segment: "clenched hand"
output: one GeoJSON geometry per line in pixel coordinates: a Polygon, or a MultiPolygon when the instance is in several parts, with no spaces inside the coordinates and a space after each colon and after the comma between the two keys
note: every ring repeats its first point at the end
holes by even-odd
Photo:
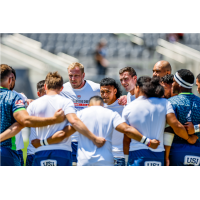
{"type": "Polygon", "coordinates": [[[61,109],[60,109],[56,111],[54,115],[56,122],[56,123],[60,123],[64,121],[66,118],[65,114],[64,116],[64,111],[61,109]]]}

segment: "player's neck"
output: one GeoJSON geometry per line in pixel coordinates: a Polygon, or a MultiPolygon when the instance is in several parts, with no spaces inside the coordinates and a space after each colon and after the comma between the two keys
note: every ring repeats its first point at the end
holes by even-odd
{"type": "Polygon", "coordinates": [[[10,89],[9,85],[2,82],[1,82],[0,86],[3,88],[10,89]]]}
{"type": "Polygon", "coordinates": [[[134,95],[134,89],[129,92],[131,93],[129,94],[134,95]]]}
{"type": "Polygon", "coordinates": [[[192,93],[192,89],[180,88],[179,94],[182,93],[192,93]]]}
{"type": "Polygon", "coordinates": [[[56,90],[46,90],[46,95],[52,96],[50,95],[56,95],[60,93],[60,91],[56,90]]]}
{"type": "Polygon", "coordinates": [[[108,103],[107,104],[107,105],[111,105],[112,104],[117,100],[116,96],[108,103]]]}

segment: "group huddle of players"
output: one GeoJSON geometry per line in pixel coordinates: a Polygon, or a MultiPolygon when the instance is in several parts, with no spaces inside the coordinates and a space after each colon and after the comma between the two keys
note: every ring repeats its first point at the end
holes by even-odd
{"type": "Polygon", "coordinates": [[[169,166],[200,165],[200,98],[192,93],[192,85],[196,82],[198,92],[200,93],[200,74],[195,78],[193,73],[189,70],[185,69],[178,70],[173,76],[171,66],[167,61],[161,60],[154,65],[152,77],[144,76],[138,78],[135,70],[131,67],[120,68],[119,75],[120,83],[128,93],[123,96],[120,87],[113,78],[103,78],[99,84],[85,79],[84,66],[80,63],[73,63],[68,66],[69,82],[63,84],[63,77],[57,72],[49,72],[46,77],[37,84],[37,94],[39,98],[35,100],[28,99],[24,94],[14,91],[16,76],[15,69],[5,64],[1,64],[1,76],[0,99],[1,112],[0,153],[0,166],[7,166],[85,166],[169,166]],[[25,127],[31,127],[26,163],[24,165],[22,150],[24,146],[21,130],[25,127]]]}

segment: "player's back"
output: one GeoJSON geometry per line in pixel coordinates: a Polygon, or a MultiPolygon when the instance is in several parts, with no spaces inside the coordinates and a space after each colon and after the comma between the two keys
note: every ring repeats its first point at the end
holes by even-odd
{"type": "Polygon", "coordinates": [[[112,165],[114,164],[112,152],[112,136],[114,128],[121,123],[122,123],[122,120],[118,113],[108,109],[104,108],[101,106],[92,106],[90,107],[78,112],[77,115],[83,122],[92,133],[99,137],[102,137],[106,139],[106,142],[103,147],[99,148],[96,147],[91,140],[90,140],[81,134],[79,134],[78,153],[78,165],[92,165],[96,163],[99,165],[112,165]]]}
{"type": "Polygon", "coordinates": [[[163,140],[163,135],[166,119],[167,109],[167,105],[170,104],[166,99],[162,98],[148,98],[141,96],[139,97],[124,108],[123,115],[128,121],[126,122],[135,128],[145,136],[151,139],[155,138],[156,139],[160,141],[160,144],[158,148],[154,150],[141,143],[131,139],[130,150],[131,151],[142,149],[149,149],[152,151],[161,152],[159,151],[164,151],[163,140]]]}
{"type": "MultiPolygon", "coordinates": [[[[192,122],[194,125],[199,124],[200,124],[200,98],[197,96],[193,94],[187,93],[182,93],[184,94],[180,94],[169,99],[168,99],[172,105],[173,108],[175,112],[177,118],[180,122],[180,123],[184,124],[187,122],[192,122]]],[[[185,142],[185,140],[176,135],[175,134],[174,141],[175,142],[185,142]]],[[[200,141],[200,132],[194,134],[199,137],[198,141],[199,140],[200,141]]]]}
{"type": "MultiPolygon", "coordinates": [[[[53,117],[55,112],[60,109],[64,110],[65,115],[69,113],[75,113],[74,106],[72,101],[63,97],[59,95],[43,95],[45,96],[41,97],[30,104],[27,110],[29,114],[29,115],[33,116],[42,117],[53,117]]],[[[36,128],[36,132],[37,138],[41,140],[46,139],[51,136],[56,132],[63,129],[67,124],[68,123],[67,119],[61,123],[42,127],[38,127],[36,128]]],[[[44,150],[48,150],[59,149],[71,151],[71,139],[69,138],[65,138],[61,143],[52,145],[44,146],[42,146],[36,149],[36,152],[44,150]]]]}

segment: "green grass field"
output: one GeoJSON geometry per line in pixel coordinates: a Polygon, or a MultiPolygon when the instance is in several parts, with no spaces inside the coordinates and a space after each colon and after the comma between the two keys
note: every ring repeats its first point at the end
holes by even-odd
{"type": "Polygon", "coordinates": [[[23,153],[24,162],[24,166],[26,166],[26,162],[27,152],[27,146],[28,148],[29,141],[25,141],[24,144],[24,149],[22,149],[23,153]]]}

